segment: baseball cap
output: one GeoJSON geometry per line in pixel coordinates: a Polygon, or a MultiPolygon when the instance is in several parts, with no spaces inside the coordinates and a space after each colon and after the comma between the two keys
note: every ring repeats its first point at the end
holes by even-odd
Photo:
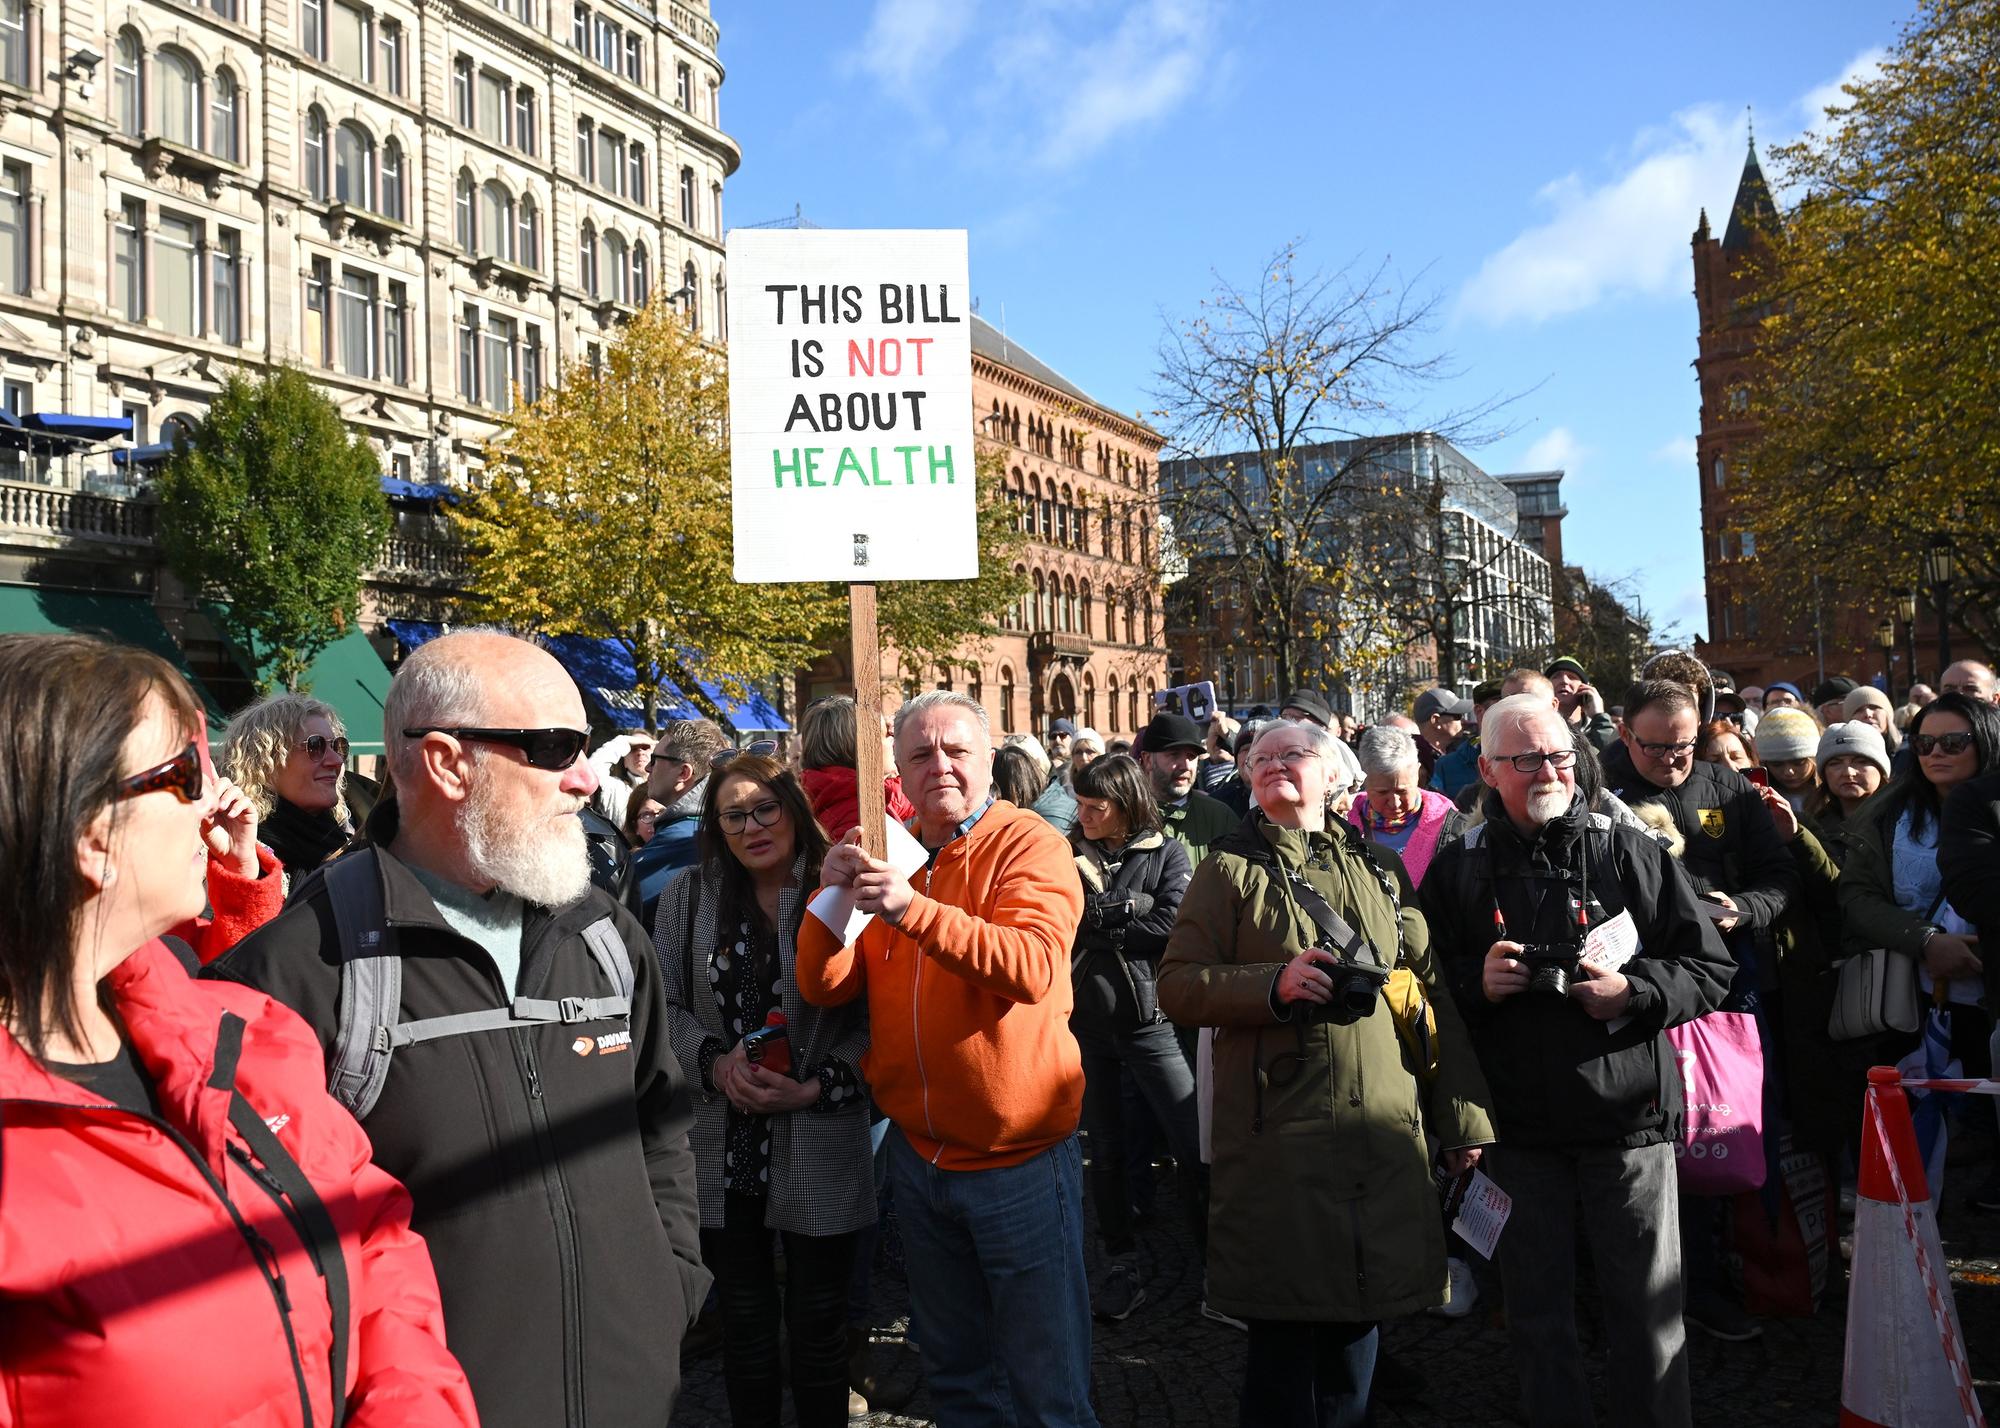
{"type": "Polygon", "coordinates": [[[1823,704],[1837,700],[1842,700],[1857,687],[1856,681],[1845,676],[1836,675],[1825,680],[1815,687],[1810,701],[1815,708],[1823,704]]]}
{"type": "Polygon", "coordinates": [[[1425,691],[1416,700],[1413,716],[1417,723],[1422,724],[1434,714],[1441,713],[1461,719],[1469,719],[1473,713],[1473,705],[1450,690],[1441,686],[1425,691]]]}
{"type": "Polygon", "coordinates": [[[1143,732],[1142,747],[1147,752],[1162,752],[1176,748],[1206,749],[1206,741],[1201,729],[1192,719],[1172,711],[1161,711],[1154,716],[1143,732]]]}
{"type": "Polygon", "coordinates": [[[1562,656],[1551,662],[1543,671],[1544,675],[1551,678],[1558,672],[1565,670],[1588,682],[1587,672],[1577,659],[1571,656],[1562,656]]]}

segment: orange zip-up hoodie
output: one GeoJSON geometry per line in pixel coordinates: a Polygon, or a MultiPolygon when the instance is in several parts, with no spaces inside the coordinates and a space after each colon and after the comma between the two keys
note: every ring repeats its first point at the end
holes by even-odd
{"type": "Polygon", "coordinates": [[[852,946],[843,948],[817,917],[805,917],[797,942],[795,976],[805,1001],[836,1006],[866,994],[872,1039],[862,1067],[878,1104],[926,1160],[947,1170],[994,1169],[1020,1163],[1075,1133],[1084,1086],[1079,1048],[1067,1025],[1072,1008],[1071,952],[1083,909],[1082,887],[1067,840],[1039,816],[996,800],[966,835],[947,844],[911,880],[916,893],[899,927],[875,917],[852,946]]]}

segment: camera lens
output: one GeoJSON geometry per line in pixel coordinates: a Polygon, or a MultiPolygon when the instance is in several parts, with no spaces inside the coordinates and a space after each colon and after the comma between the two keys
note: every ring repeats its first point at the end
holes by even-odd
{"type": "Polygon", "coordinates": [[[1561,965],[1545,965],[1535,969],[1531,976],[1530,989],[1559,997],[1566,997],[1569,986],[1569,975],[1561,965]]]}

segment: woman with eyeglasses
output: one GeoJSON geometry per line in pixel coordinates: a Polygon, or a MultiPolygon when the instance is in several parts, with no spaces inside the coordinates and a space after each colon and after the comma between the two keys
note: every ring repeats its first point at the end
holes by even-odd
{"type": "Polygon", "coordinates": [[[1144,1301],[1126,1160],[1123,1083],[1128,1071],[1160,1124],[1181,1171],[1195,1244],[1206,1241],[1206,1186],[1202,1175],[1193,1073],[1170,1024],[1159,1010],[1156,973],[1189,881],[1190,865],[1184,845],[1163,835],[1163,822],[1149,779],[1129,755],[1105,755],[1085,765],[1073,777],[1080,826],[1071,838],[1086,903],[1072,958],[1074,1001],[1070,1025],[1081,1049],[1085,1079],[1083,1123],[1091,1141],[1090,1191],[1109,1267],[1092,1304],[1097,1317],[1122,1322],[1144,1301]]]}
{"type": "Polygon", "coordinates": [[[651,840],[666,809],[665,804],[642,793],[629,799],[621,832],[628,846],[635,850],[643,847],[651,840]]]}
{"type": "Polygon", "coordinates": [[[1191,880],[1158,974],[1159,1005],[1176,1023],[1214,1028],[1208,1308],[1249,1323],[1241,1422],[1249,1428],[1361,1424],[1366,1418],[1380,1323],[1441,1302],[1447,1281],[1445,1245],[1436,1205],[1426,1125],[1452,1173],[1474,1163],[1494,1137],[1485,1084],[1451,998],[1435,976],[1427,928],[1400,860],[1327,811],[1332,734],[1317,725],[1281,720],[1262,727],[1240,760],[1258,811],[1210,848],[1191,880]],[[1407,967],[1427,991],[1435,1019],[1436,1075],[1426,1081],[1409,1059],[1383,990],[1390,968],[1407,967]]]}
{"type": "Polygon", "coordinates": [[[723,753],[708,779],[699,825],[700,861],[666,886],[655,919],[655,940],[669,1005],[671,1043],[697,1095],[690,1142],[696,1158],[704,1262],[715,1273],[724,1331],[724,1377],[733,1425],[778,1425],[781,1410],[780,1323],[784,1326],[794,1411],[801,1428],[841,1425],[848,1421],[847,1292],[858,1232],[877,1215],[866,1091],[858,1069],[868,1042],[865,1006],[821,1008],[802,1001],[795,980],[795,941],[828,846],[797,776],[770,755],[723,753]],[[773,1250],[773,1231],[783,1241],[783,1304],[773,1250]]]}
{"type": "MultiPolygon", "coordinates": [[[[1979,1007],[1984,959],[1992,954],[1945,899],[1937,859],[1939,821],[1944,802],[1962,783],[2000,767],[2000,709],[1985,701],[1949,692],[1923,708],[1911,721],[1908,742],[1915,754],[1915,767],[1896,777],[1845,823],[1841,836],[1846,850],[1840,882],[1844,950],[1850,954],[1884,946],[1913,962],[1926,996],[1938,981],[1948,984],[1947,998],[1953,1005],[1953,1045],[1970,1077],[1987,1075],[1991,1064],[1986,1045],[1991,1016],[1979,1007]]],[[[1915,1043],[1912,1037],[1902,1037],[1901,1050],[1915,1043]]]]}
{"type": "Polygon", "coordinates": [[[350,745],[339,715],[331,706],[301,693],[278,693],[262,699],[235,714],[225,731],[220,762],[223,773],[243,788],[257,808],[259,837],[276,857],[289,884],[344,850],[356,834],[344,797],[345,765],[350,745]]]}
{"type": "Polygon", "coordinates": [[[160,937],[202,911],[220,788],[207,763],[204,711],[181,676],[155,654],[77,636],[2,635],[0,648],[0,876],[10,893],[0,904],[0,1343],[0,1422],[328,1424],[474,1424],[477,1414],[461,1368],[446,1346],[437,1286],[425,1244],[409,1230],[409,1199],[400,1185],[372,1165],[367,1138],[326,1093],[322,1051],[298,1017],[251,989],[190,979],[160,937]]]}

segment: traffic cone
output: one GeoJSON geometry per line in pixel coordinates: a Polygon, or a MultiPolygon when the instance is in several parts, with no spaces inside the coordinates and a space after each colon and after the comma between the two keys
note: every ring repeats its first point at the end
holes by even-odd
{"type": "Polygon", "coordinates": [[[1961,1331],[1906,1098],[1896,1068],[1871,1068],[1864,1115],[1847,1318],[1841,1420],[1844,1428],[1960,1428],[1985,1422],[1972,1389],[1961,1331]]]}

